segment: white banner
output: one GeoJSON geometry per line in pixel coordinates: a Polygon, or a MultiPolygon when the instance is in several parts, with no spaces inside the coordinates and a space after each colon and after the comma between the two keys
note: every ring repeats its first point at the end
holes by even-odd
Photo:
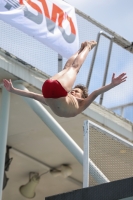
{"type": "Polygon", "coordinates": [[[61,0],[0,0],[0,19],[24,32],[33,37],[54,50],[64,57],[68,58],[76,52],[79,48],[79,42],[77,25],[75,11],[73,7],[66,3],[61,0]]]}

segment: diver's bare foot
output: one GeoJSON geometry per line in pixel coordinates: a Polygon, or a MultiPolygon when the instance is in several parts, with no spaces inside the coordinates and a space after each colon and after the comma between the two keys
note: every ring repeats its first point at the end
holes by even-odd
{"type": "Polygon", "coordinates": [[[94,48],[97,44],[97,42],[95,41],[86,41],[85,44],[86,47],[87,45],[90,49],[90,50],[94,48]]]}

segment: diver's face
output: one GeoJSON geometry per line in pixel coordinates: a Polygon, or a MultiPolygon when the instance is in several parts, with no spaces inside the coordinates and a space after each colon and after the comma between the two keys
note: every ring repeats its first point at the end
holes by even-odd
{"type": "Polygon", "coordinates": [[[71,90],[73,91],[69,92],[74,96],[80,98],[82,98],[82,93],[83,93],[81,89],[79,88],[75,88],[71,90]]]}

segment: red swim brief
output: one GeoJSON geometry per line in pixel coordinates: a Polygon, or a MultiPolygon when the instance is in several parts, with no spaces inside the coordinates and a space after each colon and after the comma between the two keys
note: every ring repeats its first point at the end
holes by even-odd
{"type": "Polygon", "coordinates": [[[49,79],[45,81],[42,87],[42,93],[45,98],[58,98],[67,96],[67,92],[57,80],[53,80],[49,79]]]}

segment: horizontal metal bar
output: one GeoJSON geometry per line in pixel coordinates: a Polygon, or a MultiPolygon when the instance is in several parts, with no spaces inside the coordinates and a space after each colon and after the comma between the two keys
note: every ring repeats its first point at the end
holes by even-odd
{"type": "Polygon", "coordinates": [[[112,110],[124,108],[131,106],[133,106],[133,103],[127,103],[129,104],[125,104],[118,106],[109,108],[107,109],[112,110]]]}

